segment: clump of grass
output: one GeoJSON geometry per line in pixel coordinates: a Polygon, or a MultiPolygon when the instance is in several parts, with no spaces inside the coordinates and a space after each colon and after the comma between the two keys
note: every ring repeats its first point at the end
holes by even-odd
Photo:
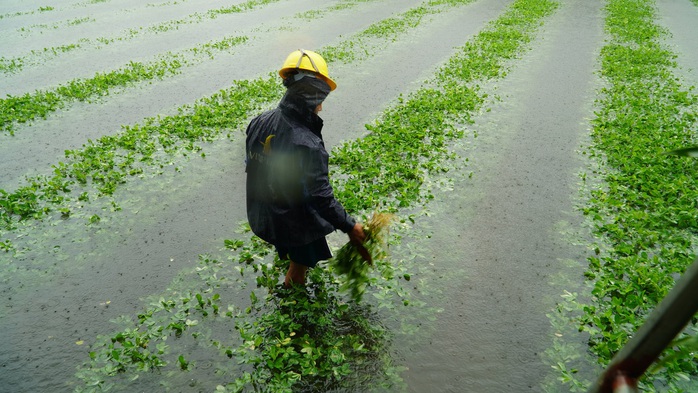
{"type": "Polygon", "coordinates": [[[368,284],[369,280],[369,272],[372,266],[373,261],[382,259],[387,256],[387,242],[389,227],[394,219],[394,215],[386,213],[374,213],[364,226],[364,231],[366,235],[366,239],[362,246],[358,246],[349,242],[342,247],[330,262],[333,271],[340,275],[344,275],[344,281],[340,288],[343,291],[349,292],[352,299],[356,302],[360,302],[368,284]],[[371,258],[366,259],[366,251],[371,258]]]}

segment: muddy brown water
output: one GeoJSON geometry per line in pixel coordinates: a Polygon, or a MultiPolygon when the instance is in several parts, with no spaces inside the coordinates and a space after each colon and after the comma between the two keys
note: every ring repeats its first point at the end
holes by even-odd
{"type": "MultiPolygon", "coordinates": [[[[394,357],[408,369],[402,375],[410,392],[538,392],[551,367],[541,358],[554,333],[546,316],[563,290],[556,276],[580,283],[587,247],[570,243],[560,228],[585,231],[574,206],[578,192],[577,173],[586,165],[577,149],[584,144],[597,86],[597,54],[603,42],[601,1],[564,0],[541,29],[529,52],[514,62],[508,78],[485,87],[502,98],[466,129],[469,136],[457,150],[468,163],[461,173],[452,175],[453,191],[438,191],[429,216],[415,223],[415,232],[429,235],[404,239],[425,252],[418,262],[432,266],[431,285],[441,288],[431,305],[444,310],[420,339],[392,342],[394,357]]],[[[84,226],[84,216],[35,224],[27,232],[32,249],[15,257],[4,254],[0,279],[0,392],[69,392],[76,367],[88,359],[86,346],[97,336],[116,329],[111,320],[122,315],[134,316],[144,308],[143,298],[162,293],[179,273],[193,269],[200,254],[216,252],[245,217],[242,131],[236,137],[204,146],[207,159],[195,157],[177,163],[182,172],[167,171],[160,177],[130,180],[115,196],[123,209],[115,213],[95,202],[83,215],[98,214],[103,218],[98,226],[84,226]]],[[[292,14],[317,7],[317,1],[285,0],[242,15],[232,15],[99,48],[82,49],[12,75],[0,75],[0,93],[18,94],[52,86],[171,50],[178,50],[228,35],[246,34],[251,42],[184,71],[181,75],[117,92],[94,104],[76,104],[33,124],[19,127],[15,136],[0,135],[0,188],[11,189],[22,183],[23,176],[50,173],[50,165],[60,161],[64,150],[80,147],[86,140],[117,133],[122,125],[137,123],[150,116],[173,114],[176,108],[228,86],[232,80],[257,77],[275,69],[290,47],[315,48],[334,43],[374,22],[414,6],[418,1],[374,1],[312,21],[289,19],[292,14]]],[[[459,47],[502,12],[511,0],[480,0],[427,22],[356,66],[339,66],[330,70],[340,85],[324,105],[325,135],[329,147],[364,135],[364,127],[402,94],[415,90],[459,47]]],[[[101,3],[57,2],[55,11],[0,20],[0,47],[15,55],[43,47],[73,42],[81,37],[109,37],[131,27],[146,26],[237,2],[189,0],[158,7],[146,7],[144,2],[114,1],[101,3]],[[57,29],[42,41],[46,31],[22,36],[16,28],[93,15],[97,22],[82,27],[57,29]]],[[[673,26],[667,12],[663,19],[672,30],[678,48],[692,48],[691,28],[673,26]]],[[[0,14],[37,9],[44,3],[8,1],[0,5],[0,14]]],[[[218,382],[179,387],[181,392],[210,391],[218,382]]]]}

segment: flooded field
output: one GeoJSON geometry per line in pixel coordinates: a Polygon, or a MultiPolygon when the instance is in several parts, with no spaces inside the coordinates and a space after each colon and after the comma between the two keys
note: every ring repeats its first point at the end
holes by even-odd
{"type": "MultiPolygon", "coordinates": [[[[607,41],[605,1],[456,0],[444,1],[392,0],[180,0],[147,2],[130,0],[67,0],[51,2],[8,0],[0,3],[0,97],[3,101],[0,135],[0,363],[0,392],[46,392],[73,391],[156,392],[270,391],[279,374],[296,382],[289,391],[568,392],[590,383],[602,369],[588,347],[589,331],[579,332],[576,311],[560,305],[574,293],[583,305],[592,295],[586,265],[603,241],[583,212],[590,187],[604,182],[587,150],[604,81],[601,76],[601,51],[607,41]],[[328,360],[316,360],[309,376],[273,362],[266,351],[289,343],[276,317],[287,305],[268,289],[274,279],[272,255],[245,232],[244,128],[250,118],[277,103],[282,88],[274,74],[287,54],[299,47],[323,52],[338,86],[323,105],[324,140],[336,161],[331,162],[338,198],[364,219],[377,207],[396,213],[388,258],[379,266],[361,304],[353,304],[337,287],[325,264],[318,268],[312,299],[327,308],[332,333],[347,340],[304,346],[302,353],[332,352],[328,360]],[[380,187],[384,180],[409,170],[388,163],[392,153],[415,167],[417,181],[396,181],[389,192],[380,187]],[[372,137],[384,132],[397,133],[393,142],[381,145],[372,137]],[[420,142],[404,151],[399,139],[409,140],[416,131],[420,142]],[[404,119],[404,128],[388,127],[391,118],[404,119]],[[350,155],[358,150],[361,158],[354,169],[350,155]],[[420,129],[421,119],[442,118],[420,129]],[[466,70],[454,77],[457,65],[466,70]]],[[[671,33],[665,44],[677,54],[677,71],[686,87],[696,83],[698,7],[688,0],[657,0],[657,22],[671,33]]],[[[342,247],[347,237],[338,233],[328,237],[332,248],[342,247]]],[[[695,122],[685,126],[688,133],[697,131],[695,122]]]]}

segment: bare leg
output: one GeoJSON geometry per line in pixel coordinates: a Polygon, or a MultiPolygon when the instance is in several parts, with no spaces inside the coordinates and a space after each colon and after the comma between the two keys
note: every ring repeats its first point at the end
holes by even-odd
{"type": "Polygon", "coordinates": [[[300,285],[305,286],[306,275],[307,267],[303,265],[291,261],[285,279],[284,285],[287,289],[293,285],[300,285]]]}

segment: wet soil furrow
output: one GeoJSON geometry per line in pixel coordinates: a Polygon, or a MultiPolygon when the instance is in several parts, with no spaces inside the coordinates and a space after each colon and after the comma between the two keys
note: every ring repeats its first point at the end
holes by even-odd
{"type": "Polygon", "coordinates": [[[562,227],[579,227],[581,218],[574,205],[578,172],[585,164],[576,152],[587,132],[587,120],[592,115],[597,65],[595,60],[603,41],[601,1],[564,0],[532,44],[533,49],[514,68],[497,90],[503,101],[488,114],[476,119],[471,129],[478,134],[467,154],[474,177],[457,181],[452,192],[439,196],[448,202],[429,222],[433,231],[429,248],[435,251],[430,257],[448,289],[444,297],[444,311],[436,327],[438,340],[429,341],[429,350],[406,355],[411,366],[410,386],[445,386],[443,391],[458,392],[464,387],[473,392],[540,392],[542,383],[551,368],[541,360],[542,353],[550,344],[552,333],[546,313],[553,308],[560,293],[551,280],[557,275],[581,277],[582,268],[568,268],[563,260],[583,261],[586,250],[571,246],[559,231],[562,227]],[[451,273],[463,270],[463,274],[454,277],[451,273]]]}
{"type": "Polygon", "coordinates": [[[658,23],[668,29],[670,33],[668,39],[667,43],[672,51],[677,54],[676,60],[678,64],[677,74],[684,78],[686,86],[691,86],[698,87],[698,39],[696,39],[695,26],[698,26],[698,4],[693,4],[688,1],[678,0],[657,0],[658,16],[659,16],[658,23]]]}

